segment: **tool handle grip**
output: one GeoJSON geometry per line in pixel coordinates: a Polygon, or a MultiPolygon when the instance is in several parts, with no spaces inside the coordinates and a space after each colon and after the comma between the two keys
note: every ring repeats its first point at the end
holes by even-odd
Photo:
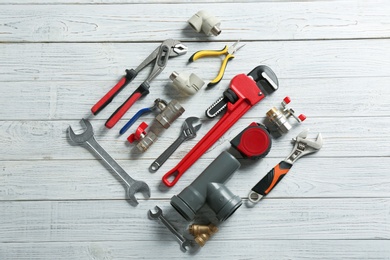
{"type": "Polygon", "coordinates": [[[293,165],[284,161],[282,161],[278,164],[263,177],[252,189],[252,191],[256,191],[255,192],[264,196],[268,194],[277,184],[281,179],[285,176],[292,166],[293,165]]]}
{"type": "Polygon", "coordinates": [[[121,135],[125,133],[142,115],[147,114],[153,111],[152,110],[151,108],[144,108],[140,110],[122,127],[119,133],[121,135]]]}
{"type": "Polygon", "coordinates": [[[181,136],[173,142],[158,158],[154,161],[150,167],[150,170],[154,172],[158,170],[169,158],[178,148],[183,142],[185,140],[181,136]]]}
{"type": "Polygon", "coordinates": [[[104,125],[108,128],[112,128],[122,117],[139,98],[149,93],[149,89],[148,91],[149,85],[145,82],[140,85],[123,104],[119,107],[117,109],[109,118],[104,125]]]}
{"type": "Polygon", "coordinates": [[[220,69],[218,74],[216,78],[215,78],[210,82],[209,82],[207,86],[210,87],[214,86],[219,83],[222,79],[225,72],[225,71],[228,61],[234,58],[234,56],[230,54],[229,53],[223,61],[220,69]]]}
{"type": "Polygon", "coordinates": [[[200,58],[214,56],[218,56],[227,53],[228,49],[228,47],[227,45],[221,50],[203,50],[196,52],[189,58],[189,62],[191,62],[195,61],[200,58]]]}
{"type": "Polygon", "coordinates": [[[184,173],[186,171],[178,171],[180,170],[175,168],[173,169],[167,173],[162,177],[162,182],[168,187],[173,187],[178,181],[184,173]]]}
{"type": "Polygon", "coordinates": [[[95,115],[96,115],[107,106],[122,89],[127,85],[136,77],[137,73],[134,69],[129,69],[131,70],[126,70],[126,76],[122,77],[116,85],[107,93],[91,108],[91,112],[95,115]]]}

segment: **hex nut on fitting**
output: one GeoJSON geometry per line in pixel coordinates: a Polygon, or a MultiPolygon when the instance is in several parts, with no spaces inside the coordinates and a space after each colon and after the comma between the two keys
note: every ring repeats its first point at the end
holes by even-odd
{"type": "Polygon", "coordinates": [[[192,95],[196,93],[202,88],[205,83],[202,79],[195,74],[194,73],[190,73],[184,72],[178,73],[174,70],[170,76],[171,81],[172,79],[172,85],[178,90],[183,93],[187,95],[192,95]]]}
{"type": "Polygon", "coordinates": [[[160,114],[156,116],[156,120],[166,129],[169,128],[172,123],[181,115],[185,112],[185,110],[180,104],[177,100],[173,100],[165,106],[160,114]]]}
{"type": "Polygon", "coordinates": [[[212,35],[217,36],[221,33],[221,29],[219,27],[221,23],[220,20],[215,17],[204,10],[201,10],[191,17],[188,21],[192,28],[198,32],[198,33],[202,31],[203,32],[208,36],[212,35]]]}
{"type": "Polygon", "coordinates": [[[271,122],[276,125],[276,126],[281,133],[287,133],[292,127],[290,123],[288,121],[285,115],[278,109],[274,107],[270,109],[266,114],[270,122],[271,122]]]}
{"type": "Polygon", "coordinates": [[[140,152],[145,152],[157,139],[157,135],[150,131],[149,133],[140,140],[136,146],[137,148],[140,152]]]}

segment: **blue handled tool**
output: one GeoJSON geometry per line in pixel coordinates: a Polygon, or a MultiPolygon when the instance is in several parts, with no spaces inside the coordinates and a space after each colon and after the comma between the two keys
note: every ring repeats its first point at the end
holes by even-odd
{"type": "Polygon", "coordinates": [[[159,104],[162,103],[166,106],[167,104],[167,102],[161,99],[157,99],[154,101],[154,105],[151,107],[144,108],[140,110],[123,126],[119,132],[120,135],[124,134],[142,115],[147,114],[148,114],[154,111],[155,109],[160,107],[159,104]]]}

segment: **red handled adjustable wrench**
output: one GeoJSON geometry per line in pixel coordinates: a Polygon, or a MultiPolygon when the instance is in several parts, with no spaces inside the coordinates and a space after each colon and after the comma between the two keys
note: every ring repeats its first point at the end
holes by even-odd
{"type": "Polygon", "coordinates": [[[223,111],[226,110],[224,115],[221,118],[214,126],[192,149],[179,163],[178,165],[163,176],[162,180],[165,185],[169,187],[174,186],[187,169],[191,167],[217,140],[253,106],[264,98],[266,94],[270,94],[278,89],[278,81],[276,76],[270,68],[262,65],[257,67],[251,71],[248,75],[242,74],[237,75],[231,80],[229,89],[225,91],[223,96],[218,100],[205,112],[208,117],[214,117],[223,111]]]}

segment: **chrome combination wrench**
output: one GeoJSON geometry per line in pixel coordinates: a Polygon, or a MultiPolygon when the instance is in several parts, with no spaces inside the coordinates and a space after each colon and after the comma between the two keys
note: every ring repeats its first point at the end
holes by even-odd
{"type": "Polygon", "coordinates": [[[201,128],[201,124],[194,126],[194,123],[198,121],[200,119],[196,117],[190,117],[186,119],[185,120],[181,128],[181,133],[179,137],[151,164],[150,169],[150,170],[154,172],[158,170],[165,162],[178,148],[183,142],[192,139],[196,137],[196,135],[197,131],[201,128]]]}
{"type": "Polygon", "coordinates": [[[187,247],[191,247],[192,243],[191,241],[186,239],[183,235],[176,230],[173,226],[163,215],[162,209],[157,206],[155,206],[156,213],[153,213],[152,210],[149,210],[149,216],[151,219],[160,220],[164,225],[177,239],[179,241],[181,250],[186,251],[187,251],[187,247]]]}
{"type": "Polygon", "coordinates": [[[79,122],[87,128],[83,133],[79,134],[75,134],[71,126],[68,127],[69,138],[76,144],[84,146],[85,145],[88,147],[104,161],[122,180],[126,190],[126,194],[129,200],[135,204],[139,204],[135,196],[135,193],[139,192],[143,193],[146,198],[150,198],[150,191],[149,187],[145,182],[136,180],[130,177],[127,173],[99,144],[94,137],[93,127],[89,121],[85,119],[83,119],[79,122]]]}

